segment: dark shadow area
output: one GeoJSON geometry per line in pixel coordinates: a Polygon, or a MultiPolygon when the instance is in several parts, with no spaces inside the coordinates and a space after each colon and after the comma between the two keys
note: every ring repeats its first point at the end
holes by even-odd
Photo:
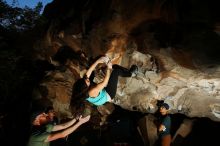
{"type": "Polygon", "coordinates": [[[220,123],[218,122],[211,121],[210,119],[206,118],[198,118],[195,122],[191,133],[187,136],[182,145],[193,146],[213,146],[217,144],[218,146],[219,140],[219,135],[218,133],[220,129],[220,123]]]}
{"type": "Polygon", "coordinates": [[[113,146],[117,144],[123,143],[128,145],[129,146],[144,146],[143,142],[137,130],[137,121],[145,114],[142,114],[138,112],[133,112],[126,110],[123,109],[117,106],[113,113],[109,116],[107,120],[107,124],[102,126],[97,126],[95,127],[89,123],[81,127],[75,132],[68,136],[67,140],[62,139],[54,142],[52,142],[52,146],[57,146],[61,144],[64,145],[68,146],[72,145],[83,146],[92,146],[96,145],[105,146],[113,146]]]}
{"type": "MultiPolygon", "coordinates": [[[[50,144],[53,146],[60,146],[58,145],[66,146],[70,146],[74,145],[81,146],[92,146],[96,145],[107,146],[114,146],[118,144],[126,144],[129,146],[144,146],[144,142],[142,140],[140,135],[137,130],[137,121],[141,118],[146,115],[138,112],[132,112],[121,108],[117,106],[115,110],[108,118],[106,125],[102,126],[95,126],[90,123],[88,123],[82,126],[76,131],[64,139],[60,139],[55,141],[50,144]]],[[[184,115],[180,114],[171,114],[172,123],[171,130],[171,136],[173,137],[184,119],[188,119],[195,120],[194,125],[191,132],[188,136],[184,138],[179,135],[176,138],[174,142],[171,146],[206,146],[215,145],[218,141],[218,134],[214,134],[220,130],[220,126],[219,122],[214,122],[209,119],[205,118],[189,118],[184,115]]]]}
{"type": "MultiPolygon", "coordinates": [[[[10,66],[6,69],[0,72],[1,76],[0,81],[7,79],[7,82],[3,85],[5,86],[0,88],[1,95],[0,104],[1,102],[0,111],[0,117],[1,115],[0,123],[1,127],[0,128],[0,139],[1,143],[3,143],[7,145],[11,145],[15,143],[15,142],[20,145],[26,145],[29,136],[30,124],[30,114],[32,106],[32,94],[33,88],[37,86],[37,85],[44,75],[46,71],[53,69],[53,67],[44,62],[38,62],[40,61],[33,62],[26,58],[20,58],[13,66],[10,66]]],[[[4,63],[10,63],[10,59],[4,61],[4,63]]]]}

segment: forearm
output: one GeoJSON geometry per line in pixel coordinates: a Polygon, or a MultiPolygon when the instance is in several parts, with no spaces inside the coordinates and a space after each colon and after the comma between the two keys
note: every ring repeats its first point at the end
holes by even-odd
{"type": "Polygon", "coordinates": [[[99,63],[97,60],[95,63],[93,63],[87,71],[86,74],[87,77],[89,78],[92,73],[96,67],[99,63]]]}
{"type": "Polygon", "coordinates": [[[59,124],[60,125],[55,125],[52,131],[56,131],[68,128],[69,127],[75,123],[77,121],[76,118],[73,119],[65,123],[59,124]]]}
{"type": "Polygon", "coordinates": [[[63,131],[62,130],[62,135],[65,137],[75,131],[79,126],[83,124],[84,123],[81,123],[80,121],[78,122],[74,125],[68,128],[63,131]]]}
{"type": "Polygon", "coordinates": [[[56,140],[60,138],[64,138],[65,137],[77,129],[82,123],[79,122],[74,125],[68,128],[61,132],[53,133],[55,134],[50,134],[45,141],[46,142],[48,142],[56,140]]]}
{"type": "Polygon", "coordinates": [[[108,68],[106,72],[105,79],[104,77],[103,83],[104,87],[106,87],[108,83],[110,77],[111,71],[112,70],[108,68]]]}
{"type": "MultiPolygon", "coordinates": [[[[90,119],[90,115],[88,116],[87,116],[83,118],[81,116],[79,117],[79,121],[74,125],[60,132],[54,133],[55,134],[50,134],[45,141],[46,142],[52,141],[57,139],[66,137],[68,135],[73,132],[81,125],[86,122],[90,119]]],[[[73,119],[72,122],[74,121],[73,119]]],[[[71,124],[73,123],[68,123],[71,124]]]]}

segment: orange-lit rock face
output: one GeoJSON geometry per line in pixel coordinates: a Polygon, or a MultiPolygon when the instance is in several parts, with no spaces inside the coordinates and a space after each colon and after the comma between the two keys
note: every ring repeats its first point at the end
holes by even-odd
{"type": "Polygon", "coordinates": [[[110,44],[107,44],[107,49],[108,47],[106,54],[109,58],[111,58],[113,64],[120,64],[122,57],[123,56],[126,49],[125,46],[126,48],[126,38],[120,37],[119,38],[115,38],[108,43],[110,44]]]}
{"type": "MultiPolygon", "coordinates": [[[[88,57],[94,58],[100,55],[106,55],[113,59],[113,63],[119,64],[128,68],[133,64],[139,65],[139,72],[136,77],[128,78],[120,78],[118,86],[118,90],[115,103],[126,109],[132,110],[134,109],[142,112],[153,113],[157,110],[156,103],[157,99],[162,99],[170,104],[172,113],[180,112],[188,116],[194,117],[208,117],[214,120],[220,121],[219,115],[220,93],[220,77],[219,58],[215,50],[218,50],[220,40],[217,34],[209,30],[198,31],[200,25],[188,27],[189,20],[197,16],[184,16],[182,11],[186,8],[181,6],[182,2],[186,7],[185,1],[173,3],[173,1],[163,1],[159,0],[151,1],[142,0],[136,1],[131,0],[119,1],[113,0],[108,2],[108,5],[102,5],[100,9],[88,8],[92,15],[87,12],[81,23],[81,17],[74,16],[72,21],[64,17],[60,16],[63,20],[68,20],[66,24],[62,21],[56,25],[62,25],[62,30],[56,30],[56,27],[52,27],[48,30],[46,47],[39,47],[46,48],[53,41],[62,46],[69,46],[75,51],[81,50],[85,52],[88,57]],[[180,27],[176,21],[182,17],[186,17],[179,22],[183,23],[187,19],[187,27],[182,28],[182,24],[180,27]],[[215,57],[212,61],[211,57],[214,53],[215,57]],[[71,25],[77,22],[79,25],[71,25]],[[88,27],[87,33],[84,29],[88,27]],[[54,32],[62,32],[60,33],[52,33],[54,32]],[[210,38],[206,39],[210,34],[210,38]],[[211,39],[211,41],[206,40],[211,39]]],[[[71,94],[71,86],[75,81],[76,77],[82,76],[86,71],[76,67],[72,69],[72,74],[67,77],[62,78],[62,82],[51,79],[54,86],[58,83],[66,86],[66,90],[60,88],[55,92],[61,92],[56,94],[57,97],[49,97],[59,109],[61,113],[68,110],[69,101],[71,94]],[[68,84],[70,79],[72,84],[68,84]]],[[[189,2],[192,11],[197,8],[198,4],[189,2]]],[[[68,8],[63,15],[67,14],[71,15],[72,9],[68,8]]],[[[216,23],[216,31],[218,31],[218,23],[216,23]]],[[[85,12],[77,12],[80,14],[85,12]]],[[[58,49],[55,46],[54,50],[58,49]]],[[[51,90],[51,93],[56,93],[51,90]]],[[[76,7],[82,7],[81,5],[76,7]]]]}

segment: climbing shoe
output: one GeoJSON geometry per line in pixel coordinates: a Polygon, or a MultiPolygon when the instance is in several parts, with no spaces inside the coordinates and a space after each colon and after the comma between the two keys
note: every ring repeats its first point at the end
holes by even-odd
{"type": "Polygon", "coordinates": [[[130,71],[132,75],[131,76],[133,77],[137,75],[138,71],[138,66],[136,65],[132,65],[129,70],[130,71]]]}

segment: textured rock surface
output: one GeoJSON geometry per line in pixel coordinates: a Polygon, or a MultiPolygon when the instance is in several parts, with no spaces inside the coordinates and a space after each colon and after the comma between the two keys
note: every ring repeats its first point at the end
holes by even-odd
{"type": "MultiPolygon", "coordinates": [[[[147,113],[154,113],[157,109],[157,105],[156,107],[157,100],[163,100],[169,104],[171,108],[171,113],[182,113],[190,117],[208,117],[219,122],[220,96],[220,83],[219,72],[215,72],[215,74],[209,75],[198,70],[193,70],[182,67],[176,63],[167,53],[166,51],[162,50],[157,54],[159,54],[156,59],[159,59],[163,62],[165,71],[157,72],[156,68],[151,55],[147,54],[144,54],[134,50],[133,52],[127,50],[121,57],[121,61],[117,62],[124,67],[129,67],[133,64],[138,65],[139,71],[136,77],[126,78],[120,78],[119,81],[117,94],[114,103],[124,108],[131,110],[136,110],[147,113]]],[[[48,74],[45,80],[41,84],[41,86],[46,88],[48,91],[46,96],[53,102],[54,107],[59,108],[59,111],[63,113],[68,112],[69,105],[71,94],[71,88],[77,77],[74,76],[73,73],[68,70],[62,73],[55,72],[48,74]]]]}
{"type": "MultiPolygon", "coordinates": [[[[207,117],[215,121],[220,121],[220,74],[219,59],[217,53],[220,38],[214,31],[209,29],[197,28],[194,23],[196,15],[192,11],[192,17],[187,16],[183,16],[180,10],[183,9],[182,4],[193,7],[196,11],[197,6],[202,7],[196,3],[187,3],[180,1],[177,3],[172,3],[160,1],[141,1],[137,2],[131,1],[109,1],[107,6],[103,1],[102,9],[98,9],[95,3],[76,2],[68,1],[65,4],[57,0],[46,8],[44,15],[49,17],[51,14],[50,8],[63,14],[56,17],[50,17],[53,20],[44,37],[35,46],[37,57],[53,61],[52,57],[61,46],[68,46],[75,51],[83,50],[89,58],[94,58],[100,55],[106,54],[111,58],[118,58],[113,62],[129,68],[133,63],[139,66],[139,72],[136,77],[128,78],[120,78],[117,95],[114,102],[118,105],[129,110],[136,110],[145,113],[154,113],[157,109],[156,104],[158,100],[164,100],[171,106],[171,113],[182,113],[190,117],[207,117]],[[189,28],[176,25],[180,17],[188,18],[193,21],[189,28]],[[97,18],[93,20],[90,14],[94,14],[97,18]],[[74,4],[73,8],[66,6],[71,4],[74,4]],[[68,9],[61,9],[60,5],[62,5],[68,9]],[[181,27],[181,32],[176,28],[181,27]],[[73,9],[79,10],[75,13],[73,9]],[[80,21],[83,14],[82,22],[80,21]],[[83,9],[86,7],[90,9],[83,9]]],[[[69,74],[67,78],[59,73],[48,80],[42,80],[41,86],[47,87],[48,93],[44,97],[50,101],[61,114],[70,116],[69,105],[71,89],[76,77],[69,74]]],[[[209,17],[202,17],[200,22],[206,22],[209,17]]],[[[82,75],[84,71],[79,67],[77,73],[82,75]]],[[[185,19],[181,20],[183,24],[185,19]]]]}
{"type": "MultiPolygon", "coordinates": [[[[121,79],[118,89],[116,103],[126,109],[132,110],[136,109],[143,112],[155,112],[157,108],[155,104],[156,104],[156,100],[163,100],[169,104],[171,108],[171,113],[175,113],[179,112],[184,114],[190,117],[208,117],[214,120],[220,121],[218,113],[220,101],[220,95],[219,91],[220,87],[220,83],[219,72],[215,72],[215,74],[209,75],[197,70],[193,70],[182,67],[176,63],[172,58],[168,56],[167,52],[161,50],[157,59],[159,59],[163,61],[165,71],[157,73],[154,71],[148,71],[149,66],[145,65],[150,59],[150,55],[148,54],[145,55],[139,52],[135,51],[129,55],[125,57],[129,58],[129,62],[137,64],[143,64],[138,68],[140,68],[139,73],[136,77],[125,79],[121,79]]],[[[122,65],[125,66],[122,59],[122,65]]]]}

